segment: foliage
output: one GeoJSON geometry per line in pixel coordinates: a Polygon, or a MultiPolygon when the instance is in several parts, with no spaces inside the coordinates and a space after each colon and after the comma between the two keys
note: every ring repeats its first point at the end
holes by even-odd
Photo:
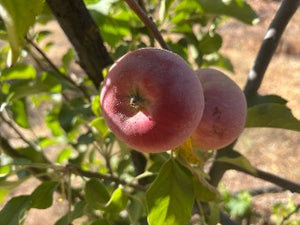
{"type": "MultiPolygon", "coordinates": [[[[43,26],[54,20],[45,2],[41,0],[0,0],[0,36],[3,40],[0,52],[0,172],[0,202],[4,204],[0,214],[0,225],[17,225],[26,220],[27,213],[32,209],[45,209],[54,204],[53,197],[54,191],[69,202],[69,209],[66,215],[52,224],[61,225],[70,224],[78,218],[86,218],[85,225],[120,224],[174,224],[183,225],[189,223],[193,214],[200,214],[199,224],[218,224],[223,203],[227,212],[232,216],[243,217],[251,210],[251,197],[246,191],[234,197],[227,193],[219,193],[218,189],[209,183],[212,178],[202,169],[207,160],[213,160],[213,153],[197,153],[186,143],[176,150],[166,153],[141,155],[137,163],[130,149],[116,139],[107,126],[102,116],[99,101],[99,90],[95,89],[88,75],[82,72],[74,77],[71,71],[76,59],[76,55],[73,49],[65,49],[65,53],[60,59],[61,64],[55,65],[47,56],[47,51],[52,48],[54,40],[47,39],[52,33],[43,26]],[[9,193],[31,177],[37,177],[41,182],[30,194],[13,197],[7,201],[9,193]],[[54,149],[57,154],[50,159],[47,154],[54,149]],[[21,140],[14,144],[9,138],[16,137],[21,140]],[[72,183],[75,178],[79,180],[76,186],[72,183]],[[37,25],[42,29],[31,29],[37,25]]],[[[184,0],[152,0],[145,3],[145,8],[157,26],[170,48],[181,56],[194,68],[216,66],[230,71],[234,70],[230,60],[219,52],[222,45],[222,38],[217,28],[230,17],[249,25],[257,22],[257,16],[251,7],[243,0],[220,1],[184,0]]],[[[111,56],[116,59],[129,51],[146,46],[157,46],[153,36],[135,13],[124,1],[112,0],[84,0],[85,4],[97,25],[111,56]]],[[[248,100],[249,110],[246,127],[264,127],[288,129],[296,131],[300,131],[300,123],[291,113],[286,105],[286,101],[278,96],[254,96],[248,100]]],[[[236,166],[255,176],[256,171],[247,158],[230,148],[221,151],[213,162],[236,166]]],[[[272,209],[285,217],[285,207],[278,205],[272,209]]]]}

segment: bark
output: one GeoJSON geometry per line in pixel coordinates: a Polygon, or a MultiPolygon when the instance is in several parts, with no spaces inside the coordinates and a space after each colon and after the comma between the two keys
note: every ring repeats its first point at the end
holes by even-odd
{"type": "Polygon", "coordinates": [[[97,88],[98,88],[100,84],[103,79],[102,70],[109,65],[113,63],[113,61],[107,51],[103,43],[103,41],[98,28],[96,24],[89,13],[82,0],[46,0],[49,7],[74,48],[76,52],[78,59],[79,64],[87,74],[97,88]]]}

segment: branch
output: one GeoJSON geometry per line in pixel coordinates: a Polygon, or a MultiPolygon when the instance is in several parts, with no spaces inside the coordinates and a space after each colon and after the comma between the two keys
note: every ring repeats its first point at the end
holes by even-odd
{"type": "Polygon", "coordinates": [[[276,49],[283,32],[291,18],[296,11],[299,5],[299,0],[283,0],[281,5],[269,27],[261,46],[255,61],[254,65],[249,74],[247,83],[244,89],[245,95],[248,97],[256,94],[261,84],[266,70],[276,49]]]}
{"type": "Polygon", "coordinates": [[[125,0],[131,9],[135,12],[145,25],[148,28],[155,38],[159,43],[161,47],[165,49],[170,50],[169,46],[167,44],[164,40],[161,34],[157,28],[157,27],[151,18],[149,18],[145,12],[141,7],[136,0],[125,0]]]}
{"type": "Polygon", "coordinates": [[[31,39],[27,38],[26,37],[26,41],[39,53],[48,64],[58,75],[69,83],[77,89],[78,89],[78,91],[82,92],[86,99],[90,102],[91,102],[90,97],[88,93],[85,88],[86,87],[80,86],[82,85],[77,85],[75,81],[74,81],[69,77],[65,74],[60,71],[57,67],[50,59],[40,47],[34,42],[31,39]]]}
{"type": "Polygon", "coordinates": [[[279,193],[284,191],[284,189],[280,187],[273,185],[274,186],[260,187],[247,190],[243,190],[239,191],[233,193],[233,195],[237,195],[242,192],[245,191],[247,191],[251,196],[255,196],[268,193],[279,193]]]}
{"type": "Polygon", "coordinates": [[[96,178],[107,181],[114,182],[117,184],[121,184],[127,186],[129,186],[138,190],[144,191],[146,190],[144,186],[137,184],[128,183],[125,181],[117,177],[109,175],[99,173],[95,172],[87,171],[83,170],[77,166],[75,165],[68,165],[69,168],[72,173],[85,177],[92,178],[96,178]]]}
{"type": "Polygon", "coordinates": [[[98,28],[96,24],[89,13],[82,0],[46,0],[53,14],[69,39],[76,51],[79,61],[80,66],[87,72],[87,74],[97,88],[99,88],[100,82],[103,80],[102,71],[105,67],[113,63],[113,61],[109,55],[103,43],[103,41],[98,28]]]}
{"type": "Polygon", "coordinates": [[[283,188],[292,192],[300,193],[300,183],[296,183],[285,179],[275,175],[268,172],[263,171],[259,169],[256,169],[256,173],[254,174],[238,166],[230,164],[225,163],[223,164],[227,164],[228,168],[227,166],[228,169],[232,169],[248,174],[261,179],[265,181],[267,181],[277,185],[278,186],[283,188]]]}

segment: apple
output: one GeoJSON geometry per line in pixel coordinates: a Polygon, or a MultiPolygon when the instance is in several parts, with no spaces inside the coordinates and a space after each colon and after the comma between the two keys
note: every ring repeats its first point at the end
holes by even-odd
{"type": "Polygon", "coordinates": [[[114,63],[110,69],[104,81],[100,96],[100,102],[104,119],[111,130],[118,138],[132,148],[141,152],[154,153],[163,152],[175,148],[185,141],[195,130],[201,119],[204,107],[204,100],[202,87],[200,81],[194,72],[182,58],[176,54],[166,50],[155,48],[143,48],[126,54],[114,63]]]}
{"type": "Polygon", "coordinates": [[[204,69],[200,69],[196,71],[203,88],[205,105],[203,115],[201,120],[192,136],[192,141],[193,147],[202,150],[215,150],[226,146],[233,142],[240,134],[243,130],[245,124],[247,112],[247,103],[243,92],[236,83],[223,73],[215,69],[206,68],[204,69]]]}

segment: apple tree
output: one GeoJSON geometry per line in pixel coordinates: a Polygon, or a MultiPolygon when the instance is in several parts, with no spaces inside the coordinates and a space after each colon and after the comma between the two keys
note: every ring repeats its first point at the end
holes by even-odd
{"type": "MultiPolygon", "coordinates": [[[[114,62],[129,52],[148,47],[167,50],[180,56],[192,70],[210,67],[220,68],[224,71],[234,72],[230,59],[220,53],[222,38],[217,29],[229,18],[237,19],[246,26],[254,25],[258,20],[257,14],[245,0],[222,1],[218,0],[153,0],[149,1],[137,0],[0,0],[0,31],[1,35],[0,66],[0,176],[0,225],[26,224],[27,214],[33,209],[46,209],[59,203],[52,201],[56,193],[62,201],[67,202],[66,215],[48,222],[57,225],[79,224],[92,225],[130,224],[137,225],[235,224],[243,221],[243,217],[236,217],[229,204],[238,204],[238,210],[245,212],[249,209],[249,193],[233,196],[220,190],[220,183],[227,170],[235,170],[272,183],[283,190],[300,193],[300,184],[260,169],[253,166],[249,160],[236,149],[236,139],[220,149],[200,150],[194,147],[190,138],[171,149],[158,153],[138,151],[123,141],[109,128],[100,103],[100,93],[103,88],[103,82],[114,62]],[[63,53],[53,58],[48,56],[49,49],[57,48],[57,38],[51,38],[49,24],[58,23],[71,44],[63,47],[63,53]],[[29,194],[10,196],[11,192],[27,181],[34,178],[39,181],[29,194]]],[[[299,0],[283,0],[267,31],[253,66],[250,71],[242,94],[247,102],[247,117],[243,125],[246,130],[256,127],[278,128],[300,132],[300,121],[295,118],[287,106],[287,101],[278,95],[258,95],[258,90],[283,32],[299,5],[299,0]]],[[[278,220],[284,224],[300,207],[294,205],[278,220]]],[[[177,82],[177,86],[186,92],[190,89],[177,82]]],[[[202,101],[195,101],[192,106],[196,109],[202,101]]],[[[131,102],[133,106],[137,99],[133,98],[131,102]]],[[[148,61],[151,66],[155,58],[148,61]]]]}

